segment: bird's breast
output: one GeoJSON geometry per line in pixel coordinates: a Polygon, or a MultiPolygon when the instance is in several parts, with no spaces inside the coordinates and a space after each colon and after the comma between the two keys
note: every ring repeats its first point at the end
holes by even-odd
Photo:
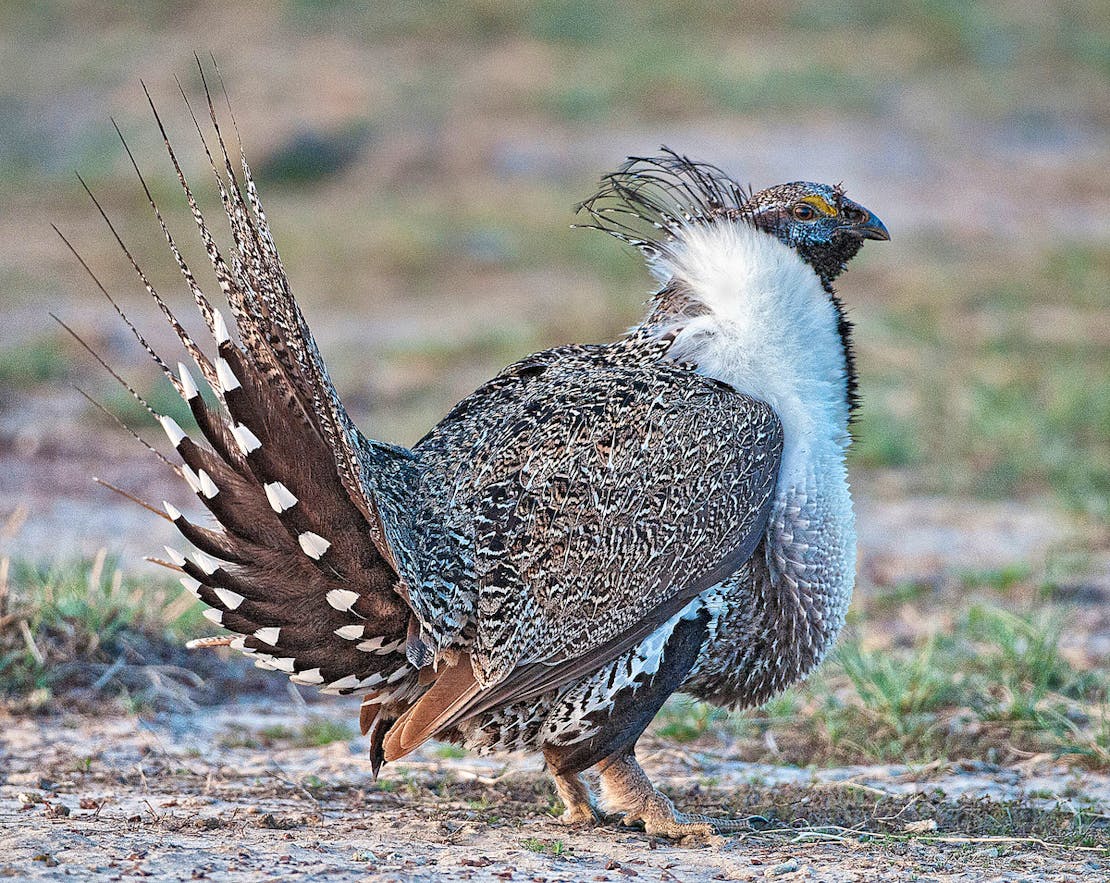
{"type": "Polygon", "coordinates": [[[854,518],[844,470],[833,465],[823,470],[811,469],[805,483],[784,489],[777,497],[763,543],[743,568],[702,597],[713,612],[708,638],[683,690],[718,704],[745,706],[757,704],[807,676],[826,655],[843,625],[855,580],[856,542],[854,518]]]}

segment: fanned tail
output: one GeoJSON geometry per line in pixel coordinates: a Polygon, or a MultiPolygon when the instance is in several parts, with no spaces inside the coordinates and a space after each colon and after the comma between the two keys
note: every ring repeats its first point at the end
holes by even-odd
{"type": "MultiPolygon", "coordinates": [[[[336,693],[369,692],[363,715],[364,730],[374,728],[377,708],[420,692],[416,672],[404,655],[412,614],[396,552],[399,529],[393,513],[404,503],[416,469],[412,452],[363,438],[340,401],[284,271],[240,142],[238,172],[227,147],[199,57],[214,151],[186,96],[186,103],[214,177],[235,248],[228,261],[207,224],[145,84],[143,88],[217,280],[231,312],[231,324],[201,291],[121,132],[120,137],[180,273],[215,343],[210,356],[188,333],[131,254],[92,191],[82,182],[147,293],[152,297],[200,374],[199,382],[182,361],[175,371],[149,344],[104,287],[95,282],[191,410],[202,438],[192,439],[171,416],[154,413],[182,462],[174,467],[218,523],[218,530],[191,522],[173,504],[164,503],[166,515],[195,549],[187,555],[168,547],[166,551],[183,584],[209,606],[204,615],[231,632],[230,645],[252,656],[259,666],[287,672],[293,681],[336,693]]],[[[196,646],[218,646],[224,639],[201,640],[196,646]]]]}

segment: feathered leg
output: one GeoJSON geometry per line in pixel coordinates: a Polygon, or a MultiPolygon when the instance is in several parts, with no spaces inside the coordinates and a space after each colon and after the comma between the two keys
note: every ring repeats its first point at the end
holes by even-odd
{"type": "Polygon", "coordinates": [[[555,746],[545,746],[543,752],[548,769],[553,779],[557,792],[565,807],[565,811],[560,818],[562,822],[572,825],[597,823],[603,820],[588,786],[579,772],[559,772],[563,766],[561,754],[565,753],[555,746]]]}
{"type": "Polygon", "coordinates": [[[608,810],[623,813],[622,823],[630,825],[642,822],[648,836],[664,836],[675,839],[690,837],[705,838],[749,829],[748,819],[727,819],[684,813],[677,810],[671,800],[656,789],[635,758],[634,749],[630,748],[609,758],[600,766],[602,799],[603,806],[608,810]]]}
{"type": "Polygon", "coordinates": [[[648,833],[675,837],[712,835],[716,830],[699,817],[692,821],[675,812],[669,800],[655,790],[635,760],[633,750],[635,743],[669,696],[677,689],[695,661],[706,635],[708,614],[702,610],[695,617],[678,621],[662,648],[663,660],[651,668],[653,674],[618,687],[610,694],[607,713],[592,738],[565,746],[546,744],[543,750],[547,765],[566,810],[562,820],[572,823],[601,821],[603,817],[594,804],[579,772],[600,763],[604,808],[624,814],[626,823],[643,821],[648,833]]]}

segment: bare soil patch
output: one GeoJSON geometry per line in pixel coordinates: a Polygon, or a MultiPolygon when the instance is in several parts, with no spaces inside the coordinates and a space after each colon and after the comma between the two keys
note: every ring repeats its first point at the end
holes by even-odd
{"type": "Polygon", "coordinates": [[[1060,768],[1046,757],[1009,769],[982,764],[946,764],[917,769],[893,766],[819,770],[746,764],[654,743],[645,745],[644,759],[656,780],[687,808],[752,817],[752,831],[705,846],[651,841],[642,833],[613,823],[589,830],[567,830],[551,814],[558,804],[536,757],[471,758],[434,745],[408,763],[389,766],[375,783],[359,740],[341,740],[319,747],[297,744],[304,721],[350,721],[353,710],[337,703],[306,707],[247,701],[188,714],[164,714],[150,720],[125,716],[10,717],[3,721],[0,771],[0,876],[36,879],[118,880],[134,876],[168,879],[489,880],[890,880],[1102,880],[1110,869],[1106,823],[1110,777],[1060,768]]]}

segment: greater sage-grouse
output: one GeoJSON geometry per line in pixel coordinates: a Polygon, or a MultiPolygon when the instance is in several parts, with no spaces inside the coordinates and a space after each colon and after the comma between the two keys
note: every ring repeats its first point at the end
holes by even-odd
{"type": "Polygon", "coordinates": [[[158,417],[182,462],[174,467],[219,524],[218,530],[190,522],[170,503],[164,510],[195,551],[166,550],[184,585],[209,606],[204,615],[234,636],[193,642],[198,646],[229,644],[264,667],[331,694],[358,694],[374,772],[436,737],[477,750],[540,749],[572,821],[592,821],[598,812],[580,773],[598,766],[604,807],[652,833],[677,837],[731,829],[736,822],[680,813],[651,784],[634,757],[636,741],[670,694],[679,691],[718,705],[750,707],[801,679],[822,660],[842,625],[854,581],[856,533],[844,462],[856,389],[848,322],[831,284],[866,239],[889,239],[880,219],[832,186],[796,181],[751,194],[716,168],[671,152],[627,161],[580,208],[592,226],[640,249],[660,284],[641,323],[615,343],[561,346],[520,359],[460,402],[411,449],[366,438],[341,403],[284,270],[240,145],[232,161],[209,96],[210,136],[197,124],[230,227],[234,250],[223,253],[209,230],[155,110],[156,120],[233,320],[229,322],[203,293],[152,198],[150,206],[214,342],[214,355],[189,337],[127,250],[123,251],[201,373],[202,385],[183,363],[174,371],[135,333],[190,408],[202,438],[193,439],[169,416],[158,417]]]}

